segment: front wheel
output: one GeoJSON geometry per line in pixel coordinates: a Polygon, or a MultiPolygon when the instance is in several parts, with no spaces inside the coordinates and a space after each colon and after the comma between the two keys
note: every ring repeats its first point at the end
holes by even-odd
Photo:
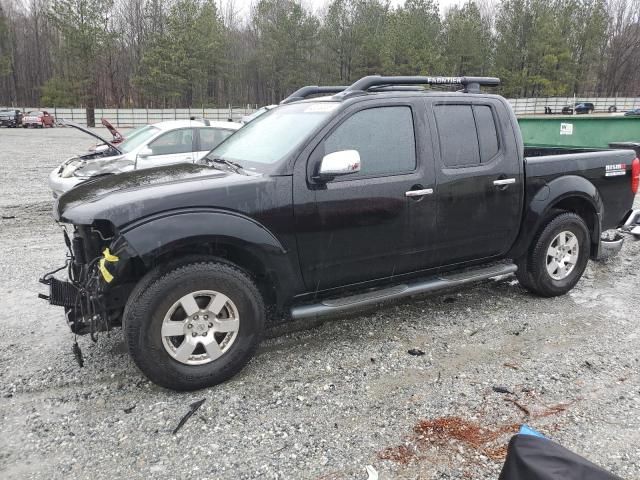
{"type": "Polygon", "coordinates": [[[265,320],[265,308],[261,294],[251,278],[235,266],[223,262],[204,261],[180,265],[173,268],[161,267],[149,273],[139,284],[131,295],[124,313],[125,335],[130,355],[136,364],[149,379],[161,386],[177,390],[192,390],[213,386],[230,378],[240,371],[253,355],[261,338],[265,320]]]}
{"type": "Polygon", "coordinates": [[[583,219],[574,213],[562,213],[549,221],[535,240],[532,249],[527,257],[518,261],[518,268],[517,276],[522,286],[539,295],[546,297],[560,296],[571,290],[577,283],[585,270],[590,254],[590,236],[589,231],[583,219]]]}

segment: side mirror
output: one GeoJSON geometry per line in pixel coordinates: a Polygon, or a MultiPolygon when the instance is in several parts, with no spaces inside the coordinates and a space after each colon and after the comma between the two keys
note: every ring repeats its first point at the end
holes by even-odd
{"type": "Polygon", "coordinates": [[[153,152],[151,148],[147,146],[145,146],[140,149],[137,155],[140,158],[146,158],[153,155],[153,152]]]}
{"type": "Polygon", "coordinates": [[[335,177],[360,172],[361,163],[360,156],[357,150],[344,150],[327,154],[322,159],[318,173],[318,178],[322,180],[329,180],[335,177]]]}

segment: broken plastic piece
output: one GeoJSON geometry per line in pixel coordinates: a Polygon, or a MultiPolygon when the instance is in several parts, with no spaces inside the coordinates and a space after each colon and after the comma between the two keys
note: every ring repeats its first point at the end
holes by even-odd
{"type": "Polygon", "coordinates": [[[524,424],[520,426],[519,434],[530,435],[542,438],[547,438],[539,432],[525,424],[524,424]]]}
{"type": "Polygon", "coordinates": [[[174,435],[181,429],[186,422],[202,405],[206,399],[202,399],[191,404],[189,412],[183,416],[176,428],[172,431],[174,435]]]}
{"type": "Polygon", "coordinates": [[[368,472],[368,476],[367,480],[378,480],[378,473],[374,467],[370,465],[367,465],[366,468],[367,474],[368,472]]]}
{"type": "Polygon", "coordinates": [[[82,352],[77,342],[78,341],[74,342],[73,347],[72,346],[74,356],[77,362],[81,368],[84,366],[84,362],[82,352]]]}
{"type": "Polygon", "coordinates": [[[99,262],[99,269],[102,276],[104,280],[109,284],[114,278],[111,272],[107,268],[107,263],[115,263],[119,261],[119,257],[110,253],[109,248],[105,248],[103,252],[103,258],[99,262]]]}

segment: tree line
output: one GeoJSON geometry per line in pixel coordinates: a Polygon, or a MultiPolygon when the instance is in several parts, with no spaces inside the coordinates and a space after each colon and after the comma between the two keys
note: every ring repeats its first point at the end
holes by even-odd
{"type": "Polygon", "coordinates": [[[311,11],[298,0],[256,0],[247,15],[240,15],[233,0],[108,0],[0,0],[0,105],[116,107],[185,107],[276,103],[297,88],[307,84],[347,84],[364,75],[493,75],[504,80],[498,92],[510,97],[567,95],[589,93],[604,95],[638,95],[640,91],[640,0],[496,0],[472,0],[441,13],[436,0],[405,0],[405,4],[393,7],[385,0],[330,0],[318,11],[311,11]]]}

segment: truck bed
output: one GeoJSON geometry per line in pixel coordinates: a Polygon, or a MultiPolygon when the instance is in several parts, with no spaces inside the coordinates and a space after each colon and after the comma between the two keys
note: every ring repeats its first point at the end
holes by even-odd
{"type": "Polygon", "coordinates": [[[561,182],[580,182],[580,178],[586,179],[595,186],[602,201],[605,206],[601,228],[605,230],[618,227],[621,220],[625,215],[633,201],[634,194],[631,189],[630,171],[632,162],[636,156],[634,150],[593,150],[550,148],[525,148],[526,195],[525,204],[531,202],[538,193],[546,186],[553,189],[555,184],[554,180],[562,178],[561,182]]]}

